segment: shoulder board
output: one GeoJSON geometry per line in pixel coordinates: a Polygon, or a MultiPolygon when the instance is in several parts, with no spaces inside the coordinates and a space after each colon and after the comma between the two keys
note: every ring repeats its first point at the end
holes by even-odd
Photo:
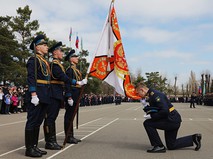
{"type": "Polygon", "coordinates": [[[59,61],[57,60],[53,60],[52,63],[57,64],[59,64],[59,61]]]}

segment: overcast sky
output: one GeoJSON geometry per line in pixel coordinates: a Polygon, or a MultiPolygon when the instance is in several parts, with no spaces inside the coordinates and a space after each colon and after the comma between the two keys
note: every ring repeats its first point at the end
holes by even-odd
{"type": "MultiPolygon", "coordinates": [[[[198,81],[201,77],[201,73],[208,71],[212,74],[213,62],[213,8],[213,0],[115,0],[115,7],[117,15],[126,57],[129,68],[131,72],[135,73],[140,69],[143,75],[147,72],[154,72],[159,71],[161,75],[166,76],[171,84],[174,84],[174,77],[177,76],[179,86],[186,83],[189,78],[191,70],[195,72],[198,81]]],[[[0,11],[1,16],[9,15],[12,16],[16,15],[16,9],[28,5],[32,11],[31,19],[39,21],[40,26],[39,30],[44,31],[50,39],[61,41],[68,46],[70,46],[69,39],[69,31],[71,26],[73,31],[71,47],[75,47],[74,46],[77,31],[79,38],[83,37],[83,45],[84,49],[88,50],[91,56],[97,46],[105,20],[109,10],[110,0],[63,0],[59,1],[53,0],[1,0],[0,11]]]]}

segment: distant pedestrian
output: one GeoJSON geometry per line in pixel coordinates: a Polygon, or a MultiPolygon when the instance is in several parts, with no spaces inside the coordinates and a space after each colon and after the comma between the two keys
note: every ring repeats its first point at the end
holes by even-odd
{"type": "Polygon", "coordinates": [[[11,98],[12,108],[12,113],[18,113],[18,106],[19,100],[18,99],[17,92],[14,92],[11,98]]]}
{"type": "Polygon", "coordinates": [[[5,101],[4,99],[5,105],[5,114],[11,115],[9,114],[11,114],[10,111],[11,99],[11,95],[9,93],[5,95],[5,101]]]}
{"type": "Polygon", "coordinates": [[[196,95],[194,91],[191,96],[190,103],[190,108],[193,108],[191,107],[195,108],[196,96],[196,95]]]}
{"type": "Polygon", "coordinates": [[[0,112],[1,114],[2,103],[4,94],[1,86],[0,89],[0,112]]]}

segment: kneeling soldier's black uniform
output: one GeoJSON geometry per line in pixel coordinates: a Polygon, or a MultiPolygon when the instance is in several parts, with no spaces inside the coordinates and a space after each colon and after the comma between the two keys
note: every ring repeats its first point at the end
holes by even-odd
{"type": "Polygon", "coordinates": [[[193,146],[193,142],[197,145],[195,149],[195,150],[199,150],[200,146],[201,134],[190,135],[188,136],[182,137],[177,139],[177,134],[181,124],[181,117],[179,113],[174,108],[166,96],[166,95],[158,91],[152,89],[148,89],[147,95],[149,98],[149,105],[151,105],[146,107],[151,107],[151,109],[149,109],[145,108],[146,112],[150,112],[151,119],[146,119],[144,122],[144,126],[147,133],[152,146],[154,146],[154,148],[150,150],[146,151],[151,153],[156,152],[165,152],[166,150],[161,140],[157,131],[157,129],[164,130],[166,143],[168,149],[171,150],[177,149],[185,147],[193,146]]]}

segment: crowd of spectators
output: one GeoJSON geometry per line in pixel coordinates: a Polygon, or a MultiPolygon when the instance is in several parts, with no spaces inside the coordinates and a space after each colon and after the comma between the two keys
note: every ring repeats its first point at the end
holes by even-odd
{"type": "Polygon", "coordinates": [[[113,94],[111,95],[97,95],[90,93],[92,94],[84,94],[81,99],[80,104],[80,106],[91,106],[105,104],[110,104],[115,103],[117,106],[117,104],[121,104],[121,102],[130,102],[129,98],[125,98],[118,94],[114,95],[113,94]]]}
{"type": "Polygon", "coordinates": [[[28,87],[21,87],[11,86],[5,85],[7,86],[0,86],[0,112],[1,114],[5,114],[9,115],[11,114],[20,113],[26,111],[26,103],[27,98],[26,98],[28,87]]]}
{"type": "MultiPolygon", "coordinates": [[[[27,104],[30,100],[27,93],[28,89],[28,86],[22,87],[11,86],[5,85],[7,86],[0,86],[0,114],[9,114],[7,115],[19,113],[28,111],[27,110],[27,104]]],[[[124,97],[118,94],[114,95],[115,94],[110,95],[104,94],[106,95],[96,95],[92,93],[90,94],[83,94],[80,100],[80,106],[92,106],[106,104],[110,104],[115,103],[115,105],[121,104],[121,102],[136,102],[130,99],[131,98],[124,97]]],[[[168,96],[171,102],[179,102],[186,103],[190,102],[191,98],[189,97],[176,97],[168,96]]],[[[195,100],[195,104],[202,105],[202,99],[200,96],[196,96],[195,100]]]]}
{"type": "MultiPolygon", "coordinates": [[[[27,103],[31,101],[30,100],[27,92],[28,90],[28,86],[23,87],[9,86],[0,86],[0,114],[7,114],[7,115],[19,113],[28,111],[27,110],[27,103]]],[[[115,103],[115,105],[121,104],[121,102],[131,102],[129,98],[123,97],[122,96],[118,94],[114,95],[96,95],[92,93],[90,94],[83,94],[80,100],[80,106],[92,106],[106,104],[110,104],[115,103]]]]}

